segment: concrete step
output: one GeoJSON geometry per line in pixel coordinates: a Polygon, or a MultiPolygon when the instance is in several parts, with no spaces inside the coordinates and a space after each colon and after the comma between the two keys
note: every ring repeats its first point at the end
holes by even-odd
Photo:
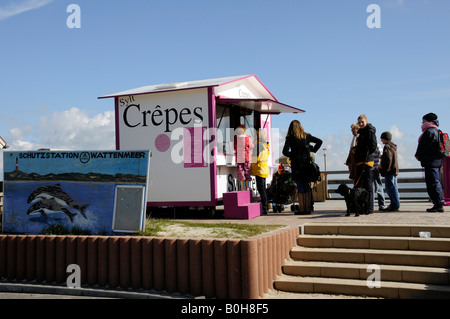
{"type": "Polygon", "coordinates": [[[393,250],[363,249],[325,248],[316,248],[294,247],[291,251],[291,257],[295,260],[318,261],[356,263],[399,265],[434,267],[448,268],[450,264],[450,252],[444,252],[417,251],[393,250]]]}
{"type": "Polygon", "coordinates": [[[306,224],[302,226],[302,234],[319,235],[340,235],[363,236],[382,236],[405,237],[419,237],[419,233],[422,231],[426,231],[431,233],[431,238],[450,238],[450,226],[411,225],[398,225],[376,224],[347,224],[343,225],[335,224],[306,224]]]}
{"type": "Polygon", "coordinates": [[[277,278],[274,283],[275,289],[283,291],[303,293],[338,294],[347,295],[366,296],[397,299],[430,298],[436,299],[439,298],[450,298],[450,287],[446,286],[414,283],[405,283],[381,281],[381,287],[370,288],[366,280],[345,279],[335,278],[307,277],[298,277],[283,275],[277,278]]]}
{"type": "MultiPolygon", "coordinates": [[[[326,262],[299,261],[290,260],[283,267],[283,274],[294,276],[335,278],[358,279],[366,280],[374,273],[373,269],[369,268],[370,264],[362,264],[326,262]]],[[[450,270],[446,268],[409,266],[399,265],[378,265],[380,270],[380,281],[387,281],[417,283],[444,285],[450,285],[450,270]]]]}
{"type": "Polygon", "coordinates": [[[350,224],[341,225],[333,224],[306,224],[301,227],[301,234],[297,240],[298,246],[291,249],[291,259],[283,266],[283,274],[274,283],[275,289],[291,292],[306,293],[335,294],[389,298],[450,298],[450,227],[445,226],[350,224]],[[431,238],[419,238],[419,232],[431,232],[431,238]],[[380,287],[371,288],[374,279],[379,279],[380,287]],[[376,270],[380,270],[378,278],[376,278],[376,270]]]}
{"type": "Polygon", "coordinates": [[[297,240],[298,245],[306,247],[349,248],[367,249],[400,250],[433,251],[450,252],[450,238],[427,238],[407,237],[385,236],[373,236],[363,235],[359,236],[341,235],[301,235],[297,240]]]}

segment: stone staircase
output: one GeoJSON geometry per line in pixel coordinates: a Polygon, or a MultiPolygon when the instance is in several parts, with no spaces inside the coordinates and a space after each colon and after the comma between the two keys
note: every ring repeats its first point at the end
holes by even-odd
{"type": "Polygon", "coordinates": [[[335,294],[389,298],[450,298],[450,227],[410,225],[373,225],[351,224],[342,225],[326,224],[309,224],[304,226],[297,241],[298,245],[291,250],[291,258],[283,267],[283,272],[274,283],[274,288],[281,291],[304,293],[335,294]],[[423,231],[431,233],[431,238],[420,238],[419,233],[423,231]]]}

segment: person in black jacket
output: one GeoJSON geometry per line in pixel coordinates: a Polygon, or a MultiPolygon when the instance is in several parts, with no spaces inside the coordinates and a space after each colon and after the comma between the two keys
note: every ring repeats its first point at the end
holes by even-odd
{"type": "Polygon", "coordinates": [[[298,193],[302,194],[307,193],[311,193],[310,196],[312,196],[310,183],[305,179],[307,167],[307,163],[312,160],[310,152],[316,153],[320,148],[323,142],[322,140],[305,132],[301,124],[298,120],[293,120],[290,124],[283,149],[282,154],[289,158],[291,162],[292,176],[297,184],[298,193]],[[310,143],[314,143],[314,146],[311,146],[310,143]]]}
{"type": "Polygon", "coordinates": [[[356,142],[355,153],[355,162],[357,166],[356,173],[356,180],[355,187],[364,187],[369,193],[369,213],[373,213],[374,209],[373,171],[374,161],[373,154],[377,148],[376,128],[372,124],[368,123],[367,117],[361,114],[358,118],[358,123],[360,127],[358,131],[359,135],[356,142]]]}
{"type": "Polygon", "coordinates": [[[444,212],[443,188],[442,183],[441,168],[443,165],[443,159],[439,152],[439,133],[437,129],[439,125],[438,116],[433,113],[428,113],[422,117],[422,134],[419,139],[417,150],[415,156],[417,160],[421,162],[421,166],[424,167],[427,191],[433,203],[433,207],[427,210],[427,212],[444,212]]]}

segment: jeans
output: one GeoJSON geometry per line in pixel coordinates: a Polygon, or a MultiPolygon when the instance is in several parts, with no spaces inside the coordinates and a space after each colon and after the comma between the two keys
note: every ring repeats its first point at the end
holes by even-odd
{"type": "Polygon", "coordinates": [[[435,168],[425,167],[425,177],[427,189],[428,194],[432,201],[434,205],[440,205],[444,203],[443,197],[442,176],[440,168],[435,168]]]}
{"type": "Polygon", "coordinates": [[[304,193],[311,192],[312,190],[310,185],[311,184],[302,180],[296,180],[297,188],[297,192],[300,193],[304,193]]]}
{"type": "Polygon", "coordinates": [[[398,189],[397,180],[397,176],[393,175],[386,175],[385,178],[385,182],[386,192],[388,195],[390,199],[390,207],[395,208],[400,208],[400,199],[398,189]]]}
{"type": "Polygon", "coordinates": [[[374,192],[374,196],[377,195],[378,206],[381,208],[385,206],[385,199],[383,187],[381,179],[381,176],[378,170],[376,169],[373,170],[374,192]]]}
{"type": "Polygon", "coordinates": [[[263,214],[267,214],[268,210],[268,200],[266,192],[266,179],[259,176],[255,176],[258,193],[260,194],[261,200],[262,212],[263,214]]]}

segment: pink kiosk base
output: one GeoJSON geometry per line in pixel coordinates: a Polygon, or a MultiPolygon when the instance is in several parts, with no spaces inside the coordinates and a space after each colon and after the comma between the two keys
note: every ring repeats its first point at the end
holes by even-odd
{"type": "Polygon", "coordinates": [[[260,203],[251,203],[251,191],[236,191],[234,192],[223,193],[224,213],[224,217],[227,219],[251,219],[257,217],[261,215],[261,210],[260,203]]]}

